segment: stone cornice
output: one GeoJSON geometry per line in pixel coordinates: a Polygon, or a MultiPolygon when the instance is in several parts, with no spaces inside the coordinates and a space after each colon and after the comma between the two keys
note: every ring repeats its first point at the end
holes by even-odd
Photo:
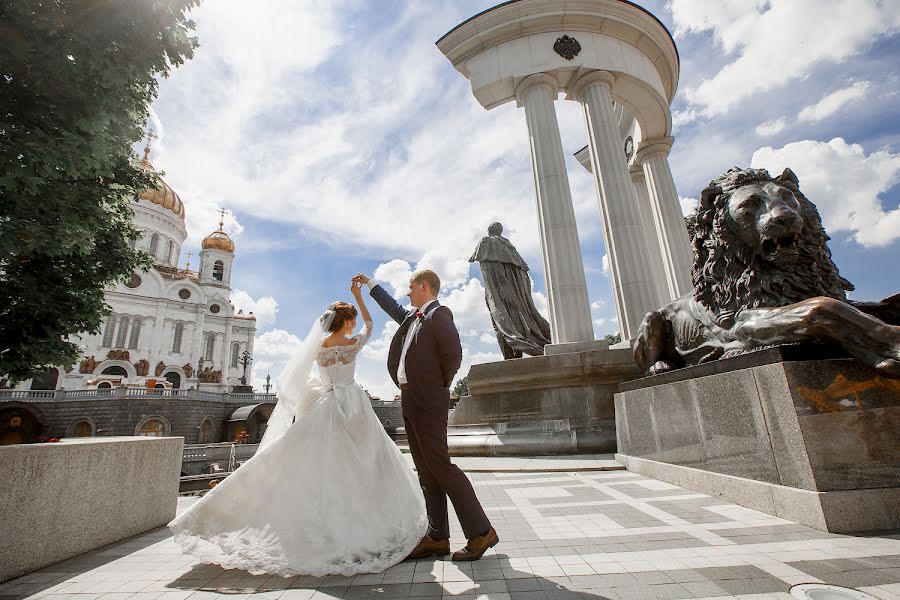
{"type": "Polygon", "coordinates": [[[440,38],[436,44],[457,70],[468,78],[466,61],[484,51],[510,40],[533,34],[558,31],[589,32],[610,36],[636,46],[654,62],[663,80],[669,101],[674,97],[679,77],[680,61],[674,40],[664,25],[652,14],[633,3],[623,0],[588,0],[560,2],[556,0],[516,0],[500,4],[465,21],[440,38]]]}

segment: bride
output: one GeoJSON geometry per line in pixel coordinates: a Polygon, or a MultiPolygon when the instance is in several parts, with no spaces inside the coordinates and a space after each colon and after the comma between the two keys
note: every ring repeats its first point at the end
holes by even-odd
{"type": "Polygon", "coordinates": [[[428,529],[424,497],[416,477],[374,413],[367,395],[354,380],[355,358],[371,335],[372,323],[357,282],[350,287],[359,306],[365,327],[354,338],[357,310],[353,305],[338,301],[327,308],[279,378],[278,401],[256,454],[169,525],[183,551],[211,563],[256,574],[297,575],[377,573],[402,561],[414,549],[428,529]],[[318,364],[320,379],[308,379],[313,362],[318,364]]]}

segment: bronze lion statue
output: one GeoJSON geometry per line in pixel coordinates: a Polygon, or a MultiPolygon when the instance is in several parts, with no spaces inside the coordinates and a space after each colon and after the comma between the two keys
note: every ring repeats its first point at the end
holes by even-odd
{"type": "Polygon", "coordinates": [[[850,302],[845,295],[854,287],[839,274],[827,245],[828,238],[815,205],[800,192],[798,178],[789,168],[773,179],[766,170],[732,168],[702,191],[692,243],[695,256],[692,275],[694,291],[643,318],[633,350],[636,363],[650,375],[774,346],[815,342],[835,345],[887,377],[900,378],[900,294],[879,303],[850,302]]]}

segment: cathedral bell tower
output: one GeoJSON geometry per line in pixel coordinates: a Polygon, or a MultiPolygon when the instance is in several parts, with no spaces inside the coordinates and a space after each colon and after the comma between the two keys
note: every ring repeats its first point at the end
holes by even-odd
{"type": "Polygon", "coordinates": [[[220,213],[219,229],[203,239],[200,257],[199,284],[205,286],[223,287],[230,290],[230,284],[232,265],[234,258],[235,245],[229,236],[223,231],[224,219],[224,208],[220,213]]]}

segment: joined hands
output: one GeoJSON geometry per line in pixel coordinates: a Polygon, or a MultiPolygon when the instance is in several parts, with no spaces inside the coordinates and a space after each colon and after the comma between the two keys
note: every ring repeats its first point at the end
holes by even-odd
{"type": "Polygon", "coordinates": [[[352,278],[351,283],[351,291],[355,298],[360,299],[362,294],[362,286],[368,283],[370,278],[364,274],[360,273],[352,278]]]}

